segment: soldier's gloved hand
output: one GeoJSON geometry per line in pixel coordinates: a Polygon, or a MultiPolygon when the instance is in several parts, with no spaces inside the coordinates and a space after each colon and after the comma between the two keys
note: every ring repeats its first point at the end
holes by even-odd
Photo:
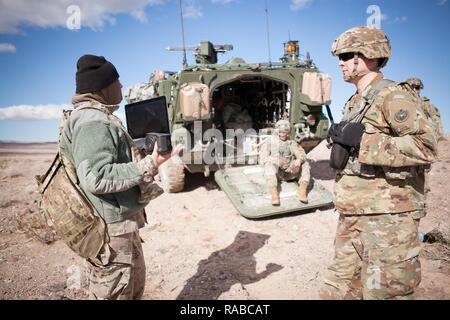
{"type": "Polygon", "coordinates": [[[353,147],[358,149],[360,145],[363,133],[365,128],[363,124],[344,121],[342,121],[338,124],[335,124],[331,126],[328,134],[331,139],[334,143],[337,143],[351,147],[353,147]]]}
{"type": "Polygon", "coordinates": [[[277,167],[280,169],[286,169],[288,165],[285,159],[281,158],[278,158],[277,161],[277,167]]]}
{"type": "Polygon", "coordinates": [[[158,166],[155,164],[153,159],[151,155],[147,155],[141,160],[136,163],[137,166],[139,170],[143,176],[143,181],[147,183],[153,182],[154,178],[154,176],[156,176],[158,172],[158,166]]]}
{"type": "Polygon", "coordinates": [[[300,172],[300,170],[302,163],[301,159],[297,159],[293,161],[292,161],[289,166],[287,170],[286,171],[292,174],[296,174],[300,172]]]}

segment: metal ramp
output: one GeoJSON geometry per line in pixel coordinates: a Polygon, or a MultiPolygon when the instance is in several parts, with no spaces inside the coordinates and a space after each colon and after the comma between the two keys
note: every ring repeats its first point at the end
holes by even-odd
{"type": "Polygon", "coordinates": [[[227,195],[240,214],[247,218],[259,218],[299,211],[325,206],[331,204],[333,200],[332,194],[316,181],[312,178],[308,190],[308,203],[305,204],[299,201],[296,194],[298,185],[295,181],[291,182],[283,182],[279,185],[280,195],[280,206],[272,206],[270,196],[267,192],[267,188],[262,167],[258,165],[253,166],[233,167],[220,170],[215,172],[215,180],[221,188],[227,195]]]}

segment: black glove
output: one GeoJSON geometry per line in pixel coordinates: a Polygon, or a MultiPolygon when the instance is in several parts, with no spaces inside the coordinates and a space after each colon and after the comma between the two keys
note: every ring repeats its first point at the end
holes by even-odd
{"type": "Polygon", "coordinates": [[[365,128],[363,124],[359,123],[350,122],[342,121],[338,124],[333,124],[329,130],[328,135],[334,143],[338,143],[346,146],[353,147],[359,149],[363,133],[365,128]]]}

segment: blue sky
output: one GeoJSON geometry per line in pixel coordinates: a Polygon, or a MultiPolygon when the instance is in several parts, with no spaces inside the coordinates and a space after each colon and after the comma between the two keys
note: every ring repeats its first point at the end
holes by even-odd
{"type": "MultiPolygon", "coordinates": [[[[85,53],[102,55],[116,65],[124,88],[147,79],[155,69],[177,71],[181,65],[182,53],[164,51],[167,46],[181,46],[179,0],[41,0],[0,0],[0,140],[31,141],[56,141],[59,111],[62,106],[68,106],[75,89],[76,60],[85,53]],[[66,10],[73,3],[81,8],[81,29],[74,31],[67,28],[66,21],[72,16],[66,10]]],[[[429,97],[440,109],[445,131],[450,132],[449,84],[450,80],[449,4],[447,0],[420,0],[412,1],[390,0],[268,0],[270,37],[272,61],[278,60],[283,54],[282,44],[289,38],[299,40],[301,53],[308,51],[320,70],[333,77],[332,112],[338,120],[342,106],[355,89],[343,81],[335,58],[330,55],[331,44],[338,35],[350,27],[366,24],[368,5],[377,5],[381,9],[382,17],[381,26],[391,40],[393,55],[383,72],[387,78],[399,81],[415,75],[423,79],[425,86],[423,94],[429,97]]],[[[234,50],[218,57],[221,63],[237,55],[249,62],[264,62],[268,60],[265,16],[264,12],[265,0],[184,0],[184,21],[186,45],[195,45],[205,39],[217,44],[233,43],[234,50]]],[[[194,63],[192,55],[188,52],[188,63],[194,63]]]]}

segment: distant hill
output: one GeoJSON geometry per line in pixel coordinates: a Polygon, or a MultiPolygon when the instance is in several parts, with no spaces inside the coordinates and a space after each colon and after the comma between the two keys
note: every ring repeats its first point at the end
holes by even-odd
{"type": "Polygon", "coordinates": [[[0,148],[5,148],[24,147],[30,147],[32,146],[37,147],[41,147],[50,146],[48,147],[56,146],[57,144],[57,142],[24,142],[10,141],[6,141],[0,140],[0,148]]]}

